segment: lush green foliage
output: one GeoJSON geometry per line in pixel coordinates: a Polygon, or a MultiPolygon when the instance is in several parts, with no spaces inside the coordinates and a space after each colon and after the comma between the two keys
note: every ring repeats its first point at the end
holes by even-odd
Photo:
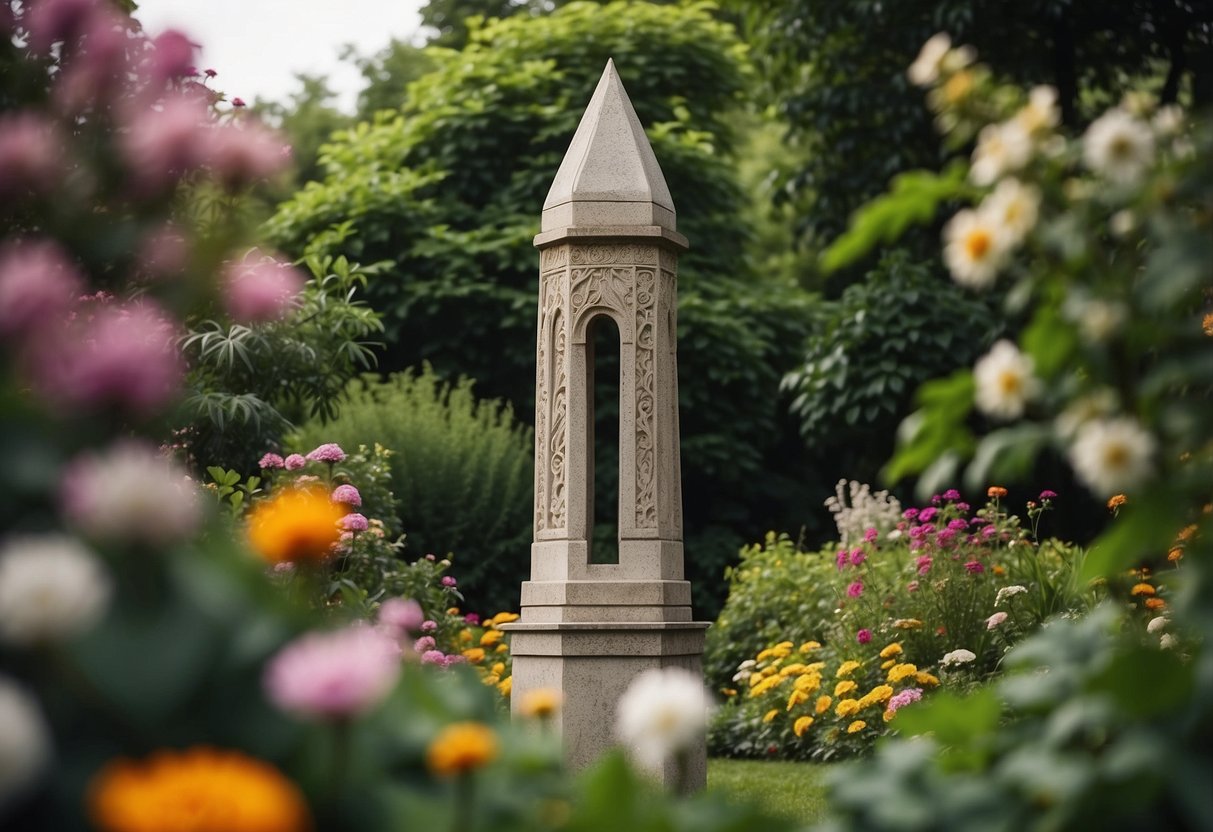
{"type": "Polygon", "coordinates": [[[303,452],[326,441],[348,447],[377,442],[390,450],[391,484],[396,499],[395,512],[415,555],[434,553],[440,557],[457,556],[460,580],[474,608],[481,610],[516,608],[518,585],[529,567],[533,473],[533,442],[530,431],[516,423],[509,405],[476,399],[469,379],[446,384],[428,367],[420,372],[394,374],[384,383],[368,378],[350,383],[335,421],[305,423],[288,444],[303,452]]]}

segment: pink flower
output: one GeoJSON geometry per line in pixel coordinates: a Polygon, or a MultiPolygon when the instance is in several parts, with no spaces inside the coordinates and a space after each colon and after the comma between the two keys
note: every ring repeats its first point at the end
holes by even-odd
{"type": "Polygon", "coordinates": [[[414,649],[419,655],[435,648],[436,642],[433,637],[428,635],[418,638],[414,643],[414,649]]]}
{"type": "Polygon", "coordinates": [[[876,528],[870,527],[864,532],[864,540],[869,543],[877,541],[878,536],[878,532],[876,528]]]}
{"type": "Polygon", "coordinates": [[[441,580],[442,586],[449,588],[455,587],[457,583],[456,579],[451,576],[443,576],[441,580]]]}
{"type": "Polygon", "coordinates": [[[435,621],[426,619],[428,620],[423,621],[420,630],[425,633],[430,633],[434,632],[439,628],[435,621]]]}
{"type": "Polygon", "coordinates": [[[190,251],[186,239],[179,230],[169,223],[147,235],[140,244],[138,258],[140,275],[153,278],[162,278],[181,274],[188,265],[190,251]]]}
{"type": "Polygon", "coordinates": [[[261,470],[284,468],[285,463],[284,458],[277,454],[271,453],[266,453],[261,459],[258,464],[261,470]]]}
{"type": "Polygon", "coordinates": [[[435,649],[431,649],[424,652],[421,657],[422,664],[428,664],[442,667],[446,666],[446,655],[440,651],[435,649]]]}
{"type": "Polygon", "coordinates": [[[209,126],[210,116],[204,104],[195,98],[182,95],[168,97],[159,108],[142,108],[131,118],[128,131],[123,137],[122,145],[127,164],[139,189],[146,192],[159,192],[172,186],[181,175],[199,167],[203,163],[202,136],[209,126]]]}
{"type": "Polygon", "coordinates": [[[283,153],[284,142],[278,134],[255,122],[247,122],[242,125],[224,124],[215,127],[205,135],[202,148],[203,162],[211,171],[216,180],[229,190],[235,190],[279,173],[290,164],[290,155],[283,153]]]}
{"type": "Polygon", "coordinates": [[[344,530],[352,532],[366,531],[369,527],[368,519],[363,515],[358,513],[351,513],[344,516],[340,521],[340,525],[344,530]]]}
{"type": "Polygon", "coordinates": [[[343,461],[347,456],[340,446],[334,443],[327,443],[319,446],[308,453],[306,458],[311,461],[330,463],[338,463],[343,461]]]}
{"type": "Polygon", "coordinates": [[[362,506],[362,500],[359,491],[353,485],[347,484],[342,484],[333,490],[331,497],[332,502],[358,507],[362,506]]]}
{"type": "Polygon", "coordinates": [[[306,465],[306,461],[305,457],[299,454],[289,454],[284,461],[284,468],[287,470],[297,470],[302,468],[306,465]]]}
{"type": "Polygon", "coordinates": [[[469,613],[464,616],[465,623],[474,626],[478,626],[481,622],[481,618],[479,614],[473,613],[469,613]]]}
{"type": "Polygon", "coordinates": [[[997,528],[993,525],[987,525],[982,529],[981,534],[983,538],[987,538],[994,535],[997,531],[997,528]]]}
{"type": "Polygon", "coordinates": [[[862,595],[864,588],[864,584],[860,581],[855,581],[848,586],[847,595],[854,598],[860,597],[862,595]]]}
{"type": "Polygon", "coordinates": [[[1057,493],[1051,490],[1046,489],[1040,492],[1038,499],[1041,501],[1050,500],[1057,498],[1057,493]]]}
{"type": "Polygon", "coordinates": [[[466,663],[467,659],[463,656],[458,654],[449,654],[444,657],[443,662],[443,667],[449,667],[453,665],[466,663]]]}
{"type": "Polygon", "coordinates": [[[200,47],[179,30],[168,29],[152,40],[152,51],[150,59],[150,69],[153,79],[159,82],[175,78],[188,77],[197,74],[194,65],[194,51],[200,47]]]}
{"type": "Polygon", "coordinates": [[[858,644],[868,644],[872,639],[873,634],[868,628],[859,629],[856,635],[858,644]]]}
{"type": "Polygon", "coordinates": [[[52,97],[57,109],[64,114],[75,116],[91,109],[95,112],[104,110],[107,105],[118,97],[131,73],[128,56],[130,17],[110,9],[107,4],[91,13],[81,27],[82,37],[72,50],[55,78],[52,97]]]}
{"type": "Polygon", "coordinates": [[[0,198],[15,199],[30,193],[44,193],[52,190],[62,175],[63,163],[63,144],[57,128],[42,116],[31,112],[20,112],[0,117],[0,198]]]}
{"type": "Polygon", "coordinates": [[[1002,610],[991,615],[986,621],[987,629],[991,630],[996,628],[1000,625],[1007,619],[1008,614],[1002,610]]]}
{"type": "Polygon", "coordinates": [[[251,263],[243,262],[230,265],[225,271],[223,281],[223,298],[225,307],[232,318],[240,323],[262,323],[281,319],[289,310],[306,281],[302,273],[289,264],[266,257],[251,263]]]}
{"type": "Polygon", "coordinates": [[[888,703],[887,710],[894,712],[905,706],[922,699],[922,690],[918,688],[908,688],[891,697],[888,703]]]}
{"type": "Polygon", "coordinates": [[[207,68],[202,72],[208,79],[213,78],[217,76],[217,71],[212,68],[207,68]]]}
{"type": "Polygon", "coordinates": [[[862,548],[863,547],[857,547],[850,552],[849,559],[850,564],[857,567],[861,565],[866,559],[866,554],[862,548]]]}
{"type": "Polygon", "coordinates": [[[418,631],[424,618],[424,614],[419,603],[412,599],[392,598],[383,602],[378,611],[378,621],[398,632],[418,631]]]}
{"type": "Polygon", "coordinates": [[[29,4],[24,20],[29,33],[29,43],[36,53],[46,53],[53,43],[73,39],[85,28],[92,14],[97,11],[99,4],[98,0],[40,0],[40,2],[29,4]]]}
{"type": "Polygon", "coordinates": [[[912,593],[918,591],[919,587],[919,581],[915,580],[911,580],[907,585],[907,592],[912,593]]]}
{"type": "Polygon", "coordinates": [[[968,503],[964,502],[955,502],[955,508],[963,513],[967,513],[971,507],[968,503]]]}
{"type": "Polygon", "coordinates": [[[979,574],[985,571],[983,565],[979,562],[975,560],[971,560],[964,564],[964,568],[971,574],[979,574]]]}
{"type": "Polygon", "coordinates": [[[962,519],[957,518],[952,520],[947,524],[947,528],[954,531],[959,531],[964,530],[968,527],[968,523],[962,519]]]}
{"type": "Polygon", "coordinates": [[[959,499],[961,495],[956,489],[947,489],[942,495],[942,499],[950,501],[954,501],[959,499]]]}
{"type": "Polygon", "coordinates": [[[917,509],[913,508],[909,508],[904,511],[902,515],[904,519],[909,520],[913,520],[917,518],[919,513],[917,509]]]}
{"type": "MultiPolygon", "coordinates": [[[[0,337],[24,337],[63,319],[75,298],[83,291],[84,282],[79,272],[55,243],[48,241],[9,243],[0,250],[0,337]]],[[[0,182],[4,173],[0,168],[0,182]]]]}
{"type": "Polygon", "coordinates": [[[271,659],[263,679],[268,698],[280,709],[310,718],[345,718],[366,712],[384,699],[394,686],[400,674],[400,650],[393,640],[371,627],[357,625],[334,631],[309,633],[290,643],[271,659]]]}
{"type": "Polygon", "coordinates": [[[918,574],[921,576],[927,574],[931,568],[933,561],[932,557],[927,555],[917,557],[915,562],[918,574]]]}
{"type": "Polygon", "coordinates": [[[246,107],[246,102],[242,98],[238,97],[232,97],[231,102],[232,106],[236,108],[242,108],[246,107]]]}
{"type": "Polygon", "coordinates": [[[921,523],[928,523],[937,515],[937,509],[933,507],[928,507],[919,512],[918,519],[921,523]]]}

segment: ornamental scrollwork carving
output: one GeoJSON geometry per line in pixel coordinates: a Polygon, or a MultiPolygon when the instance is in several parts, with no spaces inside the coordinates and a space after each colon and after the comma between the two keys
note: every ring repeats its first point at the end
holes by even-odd
{"type": "Polygon", "coordinates": [[[657,524],[657,511],[655,493],[655,361],[654,351],[656,338],[654,301],[655,275],[652,269],[639,268],[636,272],[635,320],[636,324],[635,355],[635,433],[634,437],[635,479],[635,526],[639,529],[655,528],[657,524]]]}

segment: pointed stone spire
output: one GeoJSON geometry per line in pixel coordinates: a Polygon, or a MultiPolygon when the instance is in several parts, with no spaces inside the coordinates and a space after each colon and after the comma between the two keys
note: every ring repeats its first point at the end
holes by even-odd
{"type": "Polygon", "coordinates": [[[644,130],[623,86],[612,59],[609,60],[554,180],[543,207],[541,228],[543,232],[574,226],[660,226],[672,231],[676,229],[675,208],[663,175],[644,130]]]}

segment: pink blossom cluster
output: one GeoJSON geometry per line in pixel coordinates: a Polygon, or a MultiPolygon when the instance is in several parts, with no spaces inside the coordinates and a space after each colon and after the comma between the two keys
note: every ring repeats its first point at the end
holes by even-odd
{"type": "Polygon", "coordinates": [[[290,264],[268,257],[255,257],[228,266],[223,275],[224,305],[233,320],[245,323],[264,323],[281,319],[290,310],[306,281],[302,273],[290,264]]]}
{"type": "Polygon", "coordinates": [[[363,625],[356,625],[333,631],[309,633],[290,643],[271,659],[264,674],[263,683],[269,700],[282,710],[315,719],[339,719],[359,715],[378,705],[392,690],[401,672],[401,652],[396,640],[376,628],[363,625]]]}
{"type": "Polygon", "coordinates": [[[903,707],[910,704],[922,700],[923,691],[919,688],[907,688],[891,696],[886,709],[894,713],[903,707]]]}

